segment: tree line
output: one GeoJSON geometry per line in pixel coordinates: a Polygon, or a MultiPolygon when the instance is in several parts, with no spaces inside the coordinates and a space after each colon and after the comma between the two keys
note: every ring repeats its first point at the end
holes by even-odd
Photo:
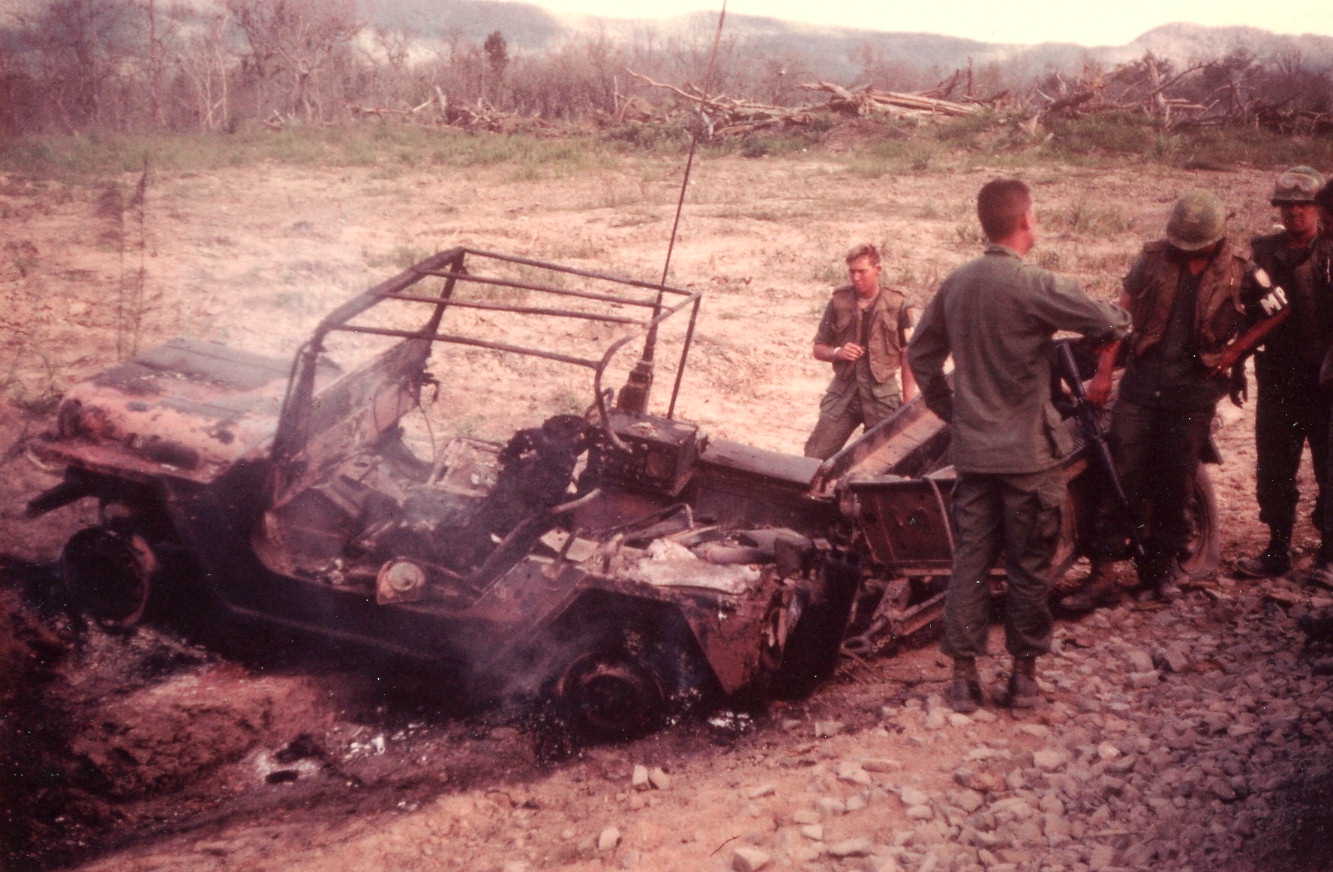
{"type": "MultiPolygon", "coordinates": [[[[736,38],[722,38],[710,82],[702,81],[714,43],[711,27],[665,38],[646,25],[628,41],[602,33],[581,34],[542,52],[515,52],[499,29],[478,40],[445,29],[438,38],[367,24],[359,18],[356,0],[218,0],[210,5],[169,0],[50,0],[39,7],[11,12],[0,28],[0,135],[110,131],[232,132],[246,125],[334,124],[365,116],[413,118],[440,124],[483,110],[555,122],[622,121],[628,108],[662,102],[663,94],[643,82],[645,77],[779,106],[799,105],[809,95],[801,86],[819,78],[814,61],[797,50],[757,52],[736,38]]],[[[1103,104],[1181,117],[1253,120],[1268,116],[1326,119],[1333,110],[1333,78],[1295,53],[1265,59],[1239,49],[1212,61],[1178,67],[1152,55],[1109,70],[1089,62],[1077,76],[989,63],[976,70],[925,70],[903,64],[867,43],[846,59],[859,73],[857,85],[900,91],[925,90],[1031,114],[1103,104]]]]}

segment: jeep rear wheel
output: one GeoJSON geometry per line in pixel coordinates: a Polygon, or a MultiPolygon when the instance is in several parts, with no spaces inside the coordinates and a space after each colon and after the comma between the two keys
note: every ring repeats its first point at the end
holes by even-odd
{"type": "Polygon", "coordinates": [[[1215,492],[1207,466],[1200,463],[1192,487],[1187,497],[1186,512],[1190,528],[1188,544],[1188,556],[1181,560],[1182,567],[1191,577],[1198,578],[1210,575],[1217,569],[1220,561],[1220,532],[1218,528],[1218,514],[1215,492]]]}

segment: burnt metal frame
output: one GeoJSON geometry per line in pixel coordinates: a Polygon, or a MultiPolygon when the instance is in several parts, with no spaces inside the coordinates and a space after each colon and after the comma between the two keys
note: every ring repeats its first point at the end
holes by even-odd
{"type": "Polygon", "coordinates": [[[567,363],[593,369],[596,404],[605,433],[612,444],[622,444],[609,425],[610,417],[602,380],[611,359],[631,340],[641,335],[648,337],[644,356],[649,360],[658,325],[686,307],[691,308],[667,415],[672,419],[702,298],[702,293],[526,258],[457,246],[431,256],[350,299],[325,317],[295,355],[273,445],[272,458],[277,465],[294,457],[303,446],[314,397],[315,373],[326,335],[333,332],[359,333],[473,346],[567,363]],[[637,326],[641,329],[620,338],[607,347],[599,359],[579,357],[474,337],[437,332],[446,309],[454,307],[561,317],[637,326]],[[598,301],[603,303],[653,309],[653,316],[646,320],[620,315],[564,309],[452,300],[454,288],[459,281],[598,301]],[[471,274],[467,263],[487,259],[657,292],[653,301],[612,293],[575,290],[471,274]],[[350,322],[384,300],[419,302],[434,307],[431,316],[417,331],[361,326],[350,322]],[[437,296],[403,293],[429,276],[445,279],[437,296]],[[667,293],[681,299],[670,306],[663,304],[667,293]]]}

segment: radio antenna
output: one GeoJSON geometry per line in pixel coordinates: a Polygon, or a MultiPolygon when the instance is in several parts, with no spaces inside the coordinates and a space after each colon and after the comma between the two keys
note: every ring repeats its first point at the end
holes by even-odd
{"type": "MultiPolygon", "coordinates": [[[[635,413],[645,413],[653,379],[653,359],[658,327],[654,322],[648,332],[641,357],[630,373],[617,398],[617,407],[635,413]]],[[[689,148],[654,310],[654,318],[659,314],[663,302],[665,286],[669,275],[670,265],[697,146],[704,123],[692,125],[689,148]]],[[[726,14],[726,0],[723,0],[703,84],[702,92],[705,100],[710,93],[726,14]]],[[[702,100],[699,108],[700,122],[707,122],[702,100]]]]}

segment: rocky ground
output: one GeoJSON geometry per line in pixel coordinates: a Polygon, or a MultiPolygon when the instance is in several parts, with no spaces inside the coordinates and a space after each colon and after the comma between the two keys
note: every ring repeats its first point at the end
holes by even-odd
{"type": "Polygon", "coordinates": [[[1333,862],[1329,825],[1333,788],[1327,754],[1333,728],[1333,665],[1295,623],[1327,603],[1287,580],[1259,587],[1223,577],[1170,606],[1126,604],[1059,627],[1054,653],[1042,663],[1046,706],[1020,716],[989,706],[968,717],[942,706],[945,664],[929,649],[848,665],[811,700],[753,715],[723,711],[632,744],[591,748],[574,760],[546,766],[533,761],[520,724],[496,715],[398,722],[384,711],[326,717],[310,676],[247,674],[228,664],[187,662],[105,710],[106,724],[135,725],[113,736],[83,736],[92,764],[117,782],[109,807],[123,806],[135,835],[110,855],[79,867],[88,870],[450,869],[519,872],[550,869],[1069,870],[1317,870],[1333,862]],[[138,761],[164,763],[167,750],[152,748],[170,725],[179,731],[172,748],[208,759],[177,762],[180,772],[215,771],[205,782],[180,789],[175,810],[153,801],[138,761]],[[235,724],[237,711],[265,711],[289,723],[253,724],[249,735],[235,724]],[[175,701],[166,711],[150,699],[166,694],[175,701]],[[209,697],[209,687],[230,697],[226,706],[209,697]]]}
{"type": "MultiPolygon", "coordinates": [[[[1175,870],[1312,872],[1333,866],[1333,780],[1329,760],[1333,683],[1326,651],[1298,623],[1323,614],[1333,594],[1292,579],[1242,583],[1228,575],[1235,560],[1263,546],[1252,497],[1252,406],[1230,410],[1218,435],[1225,463],[1215,469],[1224,567],[1171,606],[1130,603],[1058,626],[1056,652],[1042,662],[1046,706],[1018,717],[996,706],[965,717],[940,706],[948,666],[929,645],[844,663],[809,700],[687,718],[636,743],[596,746],[562,762],[538,756],[540,731],[517,710],[463,708],[442,679],[340,660],[274,639],[218,650],[157,627],[118,637],[72,624],[48,596],[59,544],[93,516],[83,504],[28,522],[17,508],[58,478],[26,461],[24,442],[47,425],[53,395],[116,358],[127,328],[108,301],[137,263],[102,227],[106,191],[9,178],[0,183],[0,206],[11,227],[1,274],[9,371],[0,435],[3,454],[0,583],[7,633],[0,633],[4,813],[0,868],[105,870],[475,870],[481,872],[628,870],[1175,870]]],[[[677,168],[650,159],[571,178],[513,178],[491,167],[441,186],[429,174],[261,169],[155,179],[150,188],[143,344],[184,333],[283,355],[331,305],[390,270],[405,248],[419,254],[461,241],[650,276],[659,266],[678,181],[677,168]]],[[[922,301],[937,277],[976,250],[968,206],[978,184],[1000,171],[968,160],[907,175],[877,175],[815,156],[772,163],[726,159],[701,164],[677,252],[676,281],[708,290],[682,407],[710,433],[794,452],[811,424],[826,369],[808,358],[808,340],[847,243],[862,236],[888,243],[891,280],[922,301]]],[[[1238,236],[1267,227],[1268,168],[1205,175],[1155,168],[1040,167],[1029,172],[1048,217],[1038,262],[1075,273],[1105,296],[1140,242],[1157,234],[1175,191],[1208,185],[1233,204],[1238,236]]],[[[546,400],[521,380],[493,395],[484,425],[526,426],[546,400]]],[[[1000,682],[1005,668],[997,635],[986,678],[1000,682]]],[[[1303,565],[1317,542],[1304,526],[1296,544],[1303,565]]],[[[1304,516],[1313,489],[1303,470],[1304,516]]]]}

